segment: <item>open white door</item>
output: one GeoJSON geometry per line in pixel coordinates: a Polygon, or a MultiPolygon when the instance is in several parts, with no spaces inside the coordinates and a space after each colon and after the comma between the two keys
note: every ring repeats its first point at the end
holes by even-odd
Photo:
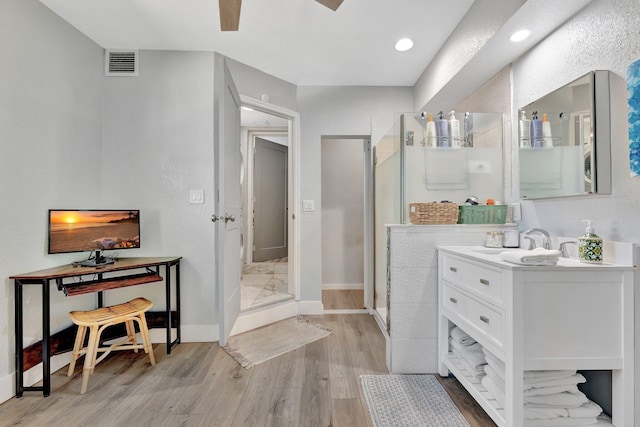
{"type": "Polygon", "coordinates": [[[214,113],[215,139],[214,143],[216,191],[216,211],[211,218],[216,224],[216,283],[218,291],[219,317],[219,344],[224,346],[239,315],[241,305],[240,286],[242,246],[241,241],[242,208],[240,132],[240,98],[223,56],[215,53],[214,66],[214,113]]]}

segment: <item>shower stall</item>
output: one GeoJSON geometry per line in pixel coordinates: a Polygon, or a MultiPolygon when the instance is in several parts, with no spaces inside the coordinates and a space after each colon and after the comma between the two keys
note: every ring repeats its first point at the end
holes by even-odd
{"type": "Polygon", "coordinates": [[[395,116],[393,126],[377,143],[374,148],[375,178],[375,277],[374,304],[377,320],[389,334],[390,329],[389,312],[389,289],[390,266],[388,242],[389,225],[410,224],[409,204],[419,202],[435,202],[448,201],[463,205],[468,197],[475,196],[482,204],[489,198],[499,203],[504,197],[504,175],[503,142],[505,138],[504,115],[500,113],[480,113],[462,112],[449,116],[454,117],[453,126],[459,126],[459,139],[440,147],[430,128],[435,123],[428,124],[431,116],[437,121],[438,113],[418,113],[400,113],[395,116]]]}

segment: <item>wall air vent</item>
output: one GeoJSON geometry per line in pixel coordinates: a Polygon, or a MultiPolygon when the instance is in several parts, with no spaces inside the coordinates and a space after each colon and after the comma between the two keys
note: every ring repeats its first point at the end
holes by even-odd
{"type": "Polygon", "coordinates": [[[128,50],[106,49],[105,52],[105,76],[138,76],[138,50],[128,50]]]}

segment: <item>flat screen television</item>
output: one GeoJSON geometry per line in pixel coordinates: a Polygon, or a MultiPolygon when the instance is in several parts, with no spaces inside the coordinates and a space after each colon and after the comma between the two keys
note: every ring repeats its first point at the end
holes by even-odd
{"type": "Polygon", "coordinates": [[[118,250],[140,248],[140,210],[112,210],[94,209],[90,210],[70,209],[71,210],[50,209],[48,215],[48,253],[53,254],[79,252],[90,252],[88,259],[73,264],[85,266],[94,266],[113,263],[116,258],[104,256],[103,251],[108,250],[118,250]]]}

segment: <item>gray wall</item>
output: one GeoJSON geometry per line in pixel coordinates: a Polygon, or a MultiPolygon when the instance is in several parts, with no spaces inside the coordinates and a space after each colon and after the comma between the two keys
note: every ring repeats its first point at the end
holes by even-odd
{"type": "Polygon", "coordinates": [[[298,109],[301,119],[301,172],[301,199],[315,200],[315,212],[301,212],[301,278],[301,299],[307,301],[321,301],[322,262],[321,240],[323,231],[321,221],[322,202],[321,197],[321,169],[320,165],[322,136],[346,136],[371,134],[373,117],[393,117],[394,113],[411,110],[413,100],[411,88],[399,87],[347,87],[302,86],[298,88],[298,109]]]}
{"type": "MultiPolygon", "coordinates": [[[[0,225],[0,275],[4,282],[0,289],[0,402],[11,396],[14,365],[14,333],[13,284],[9,276],[49,267],[77,259],[79,254],[47,256],[47,209],[52,208],[100,207],[102,139],[103,50],[35,0],[3,0],[0,4],[0,57],[4,58],[0,72],[0,225]]],[[[35,286],[25,293],[24,306],[29,318],[25,326],[25,346],[40,338],[41,295],[35,286]]],[[[81,306],[87,300],[82,297],[64,300],[62,292],[52,292],[53,309],[51,315],[53,332],[69,324],[67,312],[81,306]]]]}
{"type": "Polygon", "coordinates": [[[322,282],[323,288],[327,285],[364,285],[364,152],[362,139],[342,139],[322,138],[321,148],[322,222],[322,282]]]}
{"type": "MultiPolygon", "coordinates": [[[[157,256],[179,255],[185,257],[181,267],[183,313],[182,317],[184,341],[217,339],[217,312],[214,263],[214,224],[209,220],[214,208],[213,108],[214,54],[202,52],[152,51],[139,51],[139,77],[105,77],[104,114],[104,130],[102,154],[103,177],[102,192],[104,205],[139,208],[141,212],[141,248],[136,255],[157,256]],[[203,189],[205,193],[204,204],[188,204],[189,189],[203,189]]],[[[157,285],[119,291],[115,297],[123,298],[145,292],[155,296],[156,308],[162,308],[163,292],[157,285]]]]}

